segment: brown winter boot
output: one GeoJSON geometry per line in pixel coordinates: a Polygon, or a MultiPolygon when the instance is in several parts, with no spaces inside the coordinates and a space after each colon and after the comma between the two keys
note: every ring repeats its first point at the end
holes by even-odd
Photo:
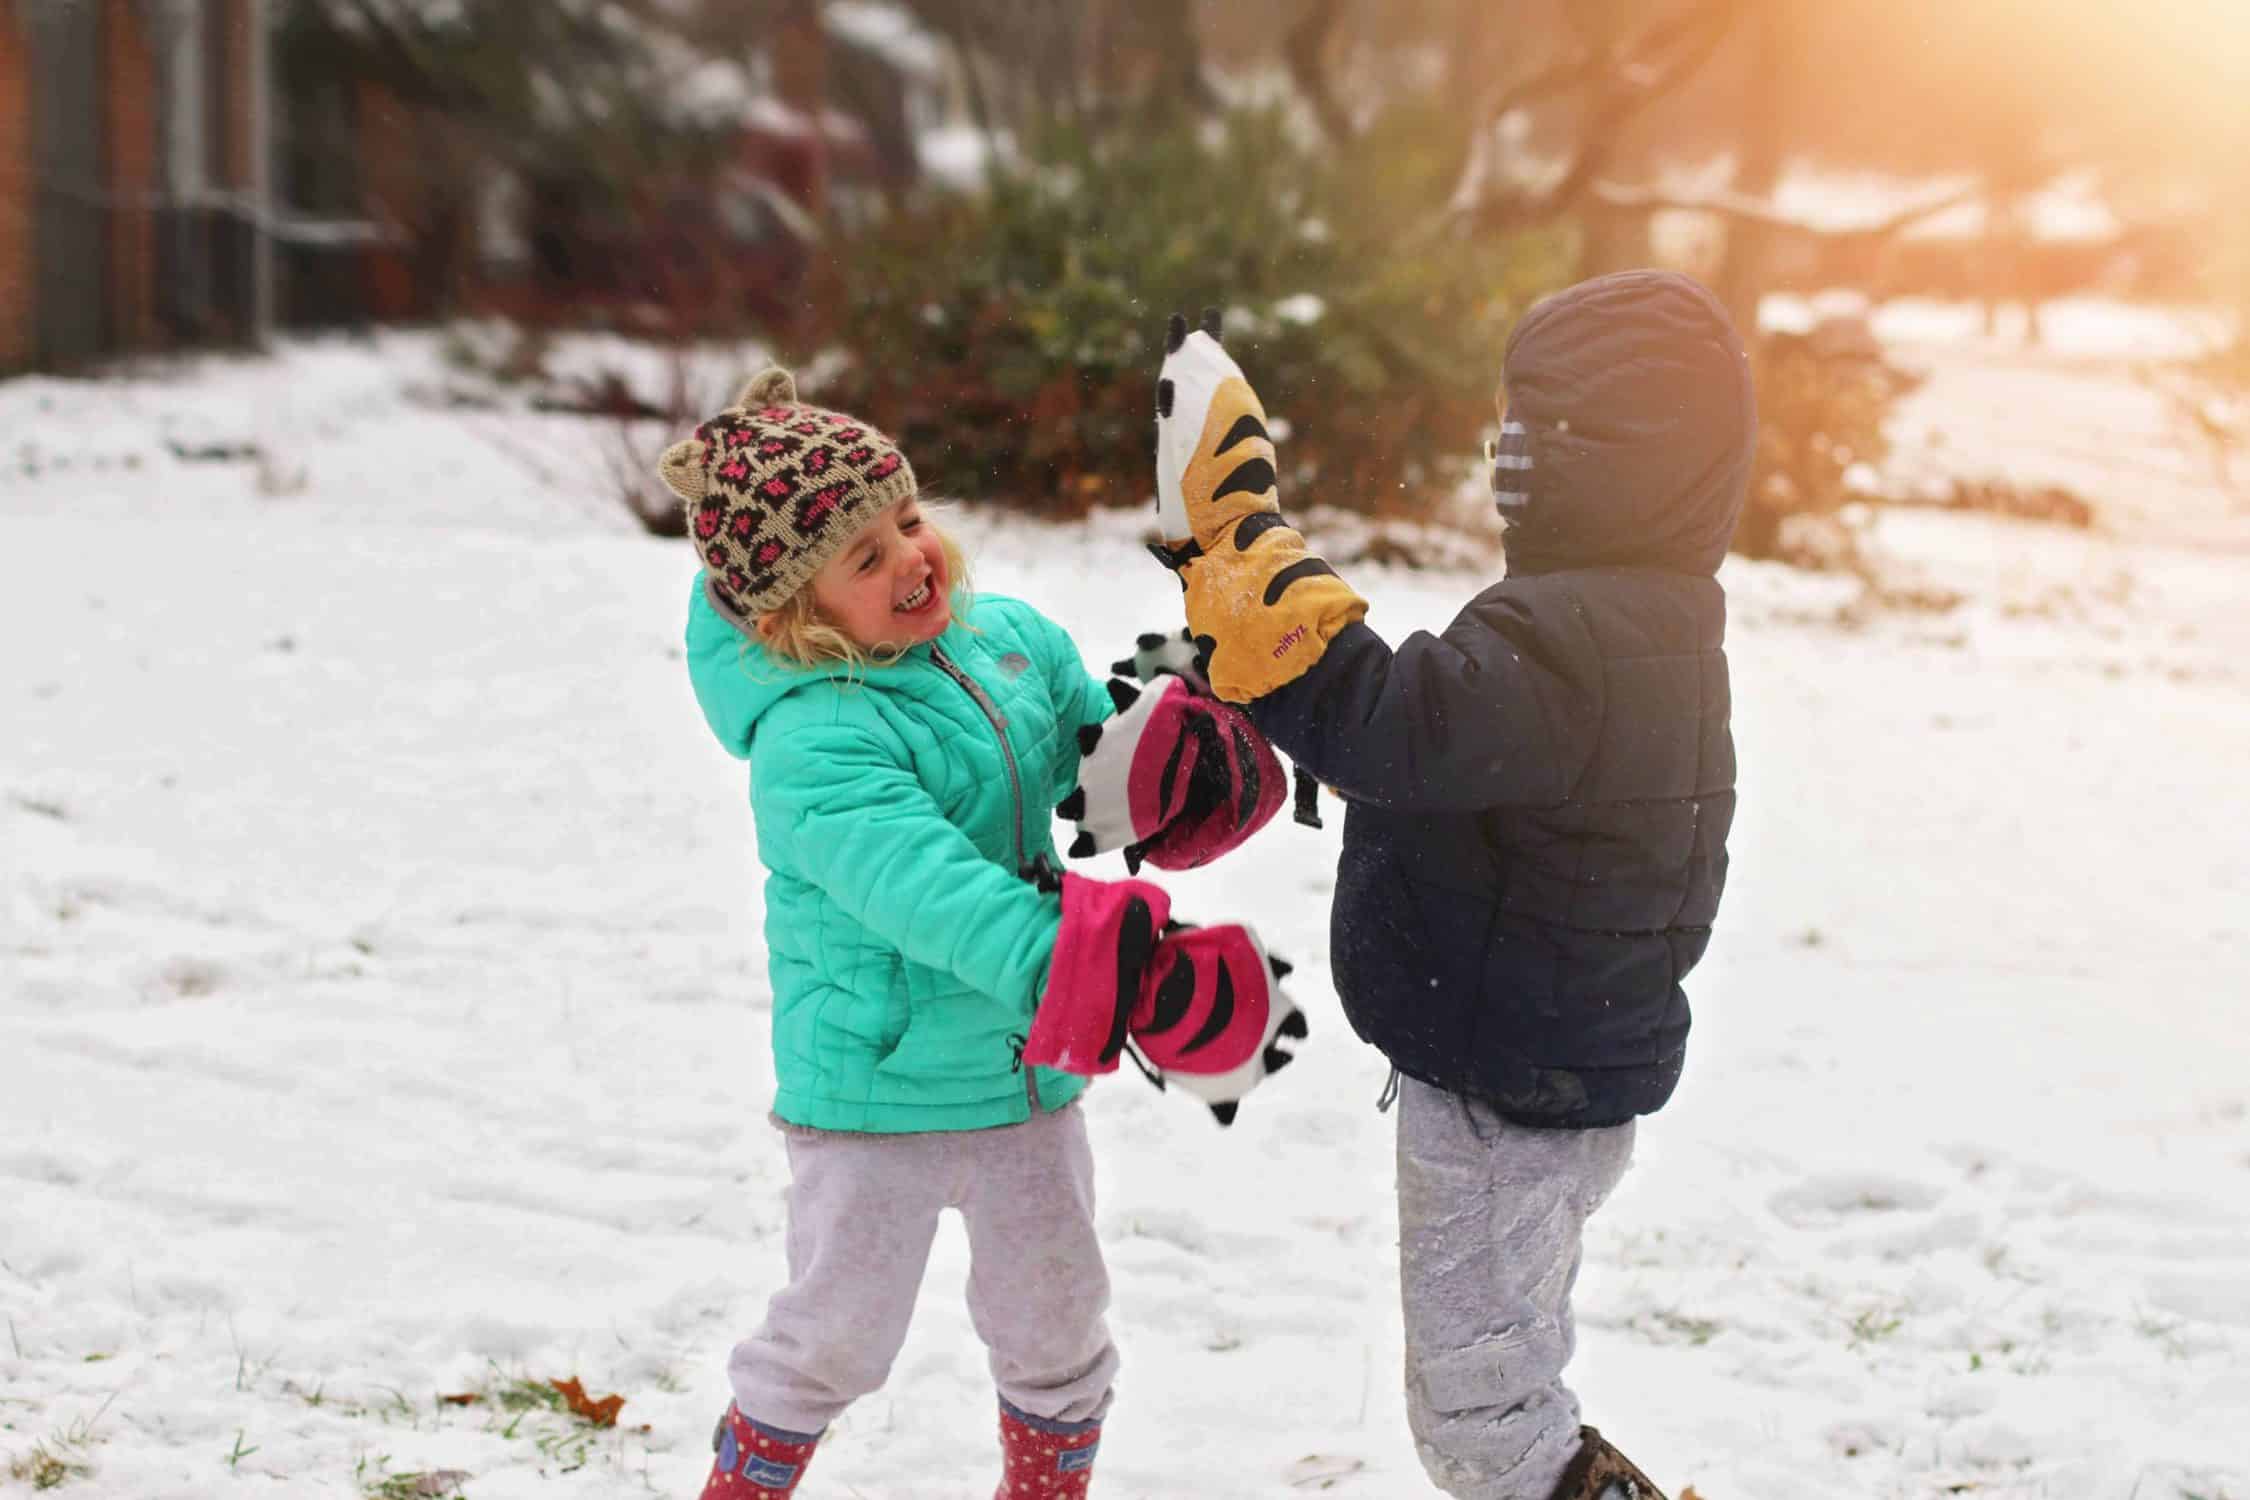
{"type": "Polygon", "coordinates": [[[1582,1427],[1580,1448],[1552,1494],[1551,1500],[1667,1500],[1654,1483],[1592,1427],[1582,1427]]]}

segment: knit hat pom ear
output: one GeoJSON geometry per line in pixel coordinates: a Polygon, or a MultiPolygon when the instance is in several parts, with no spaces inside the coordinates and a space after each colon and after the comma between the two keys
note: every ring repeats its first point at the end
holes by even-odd
{"type": "Polygon", "coordinates": [[[797,404],[799,400],[793,377],[788,370],[774,365],[750,379],[733,404],[738,408],[747,409],[778,405],[797,404]]]}
{"type": "Polygon", "coordinates": [[[657,472],[667,487],[682,500],[691,503],[703,499],[708,487],[708,475],[705,464],[709,446],[701,439],[689,438],[676,443],[665,450],[658,461],[657,472]]]}

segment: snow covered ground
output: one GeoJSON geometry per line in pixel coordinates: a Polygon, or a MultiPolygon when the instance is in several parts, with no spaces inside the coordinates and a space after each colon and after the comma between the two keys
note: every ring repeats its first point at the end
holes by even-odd
{"type": "MultiPolygon", "coordinates": [[[[758,887],[740,770],[706,740],[678,656],[688,550],[638,536],[607,498],[603,425],[512,408],[449,410],[416,398],[447,379],[430,338],[393,336],[103,383],[0,383],[0,1384],[0,1488],[114,1498],[403,1495],[408,1475],[452,1470],[472,1500],[695,1493],[725,1359],[781,1276],[781,1151],[769,1127],[758,887]],[[531,1398],[541,1381],[572,1376],[627,1401],[616,1429],[591,1429],[531,1398]]],[[[2093,536],[1936,514],[1888,517],[1881,544],[1973,605],[1946,614],[1863,615],[1841,582],[1730,568],[1743,800],[1723,928],[1693,986],[1699,1024],[1677,1102],[1643,1127],[1637,1167],[1591,1229],[1576,1376],[1590,1415],[1669,1485],[1721,1500],[1967,1495],[2075,1500],[2250,1500],[2250,820],[2241,780],[2250,731],[2241,505],[2193,479],[2150,414],[2102,399],[2118,370],[1950,342],[1903,424],[1950,433],[1950,459],[1910,439],[1900,461],[2019,467],[2063,448],[2082,409],[2140,434],[2131,462],[2175,485],[2181,536],[2149,521],[2139,486],[2093,536]]],[[[1298,970],[1315,1037],[1229,1132],[1128,1075],[1090,1094],[1125,1373],[1095,1492],[1169,1500],[1428,1495],[1403,1428],[1384,1067],[1341,1023],[1323,957],[1335,818],[1321,834],[1279,825],[1227,866],[1173,882],[1184,911],[1252,915],[1298,970]]],[[[891,1386],[846,1416],[801,1494],[982,1500],[994,1482],[992,1395],[960,1298],[966,1247],[949,1227],[891,1386]]],[[[984,586],[1028,596],[1065,620],[1097,662],[1176,606],[1172,586],[1130,546],[1136,517],[1056,531],[961,514],[984,586]]],[[[1386,631],[1441,623],[1477,577],[1357,568],[1386,631]]]]}

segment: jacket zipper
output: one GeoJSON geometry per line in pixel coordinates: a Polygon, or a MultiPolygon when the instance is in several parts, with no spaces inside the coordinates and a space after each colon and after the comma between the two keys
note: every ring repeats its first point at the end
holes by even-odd
{"type": "Polygon", "coordinates": [[[995,732],[1009,778],[1014,816],[1014,847],[1018,874],[1026,870],[1022,787],[1018,766],[1005,732],[1008,723],[997,705],[979,684],[960,668],[938,647],[933,644],[932,657],[935,664],[968,692],[980,708],[995,732]]]}
{"type": "MultiPolygon", "coordinates": [[[[1006,734],[1007,720],[987,692],[933,642],[931,650],[933,662],[968,693],[980,709],[993,729],[1000,748],[1009,779],[1014,817],[1014,845],[1017,873],[1024,874],[1028,869],[1025,846],[1022,784],[1018,765],[1006,734]]],[[[1041,1112],[1034,1068],[1022,1067],[1028,1105],[1034,1115],[1041,1112]]]]}

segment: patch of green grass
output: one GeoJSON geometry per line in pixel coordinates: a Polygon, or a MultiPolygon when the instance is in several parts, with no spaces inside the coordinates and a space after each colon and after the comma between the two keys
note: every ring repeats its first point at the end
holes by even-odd
{"type": "Polygon", "coordinates": [[[572,1424],[566,1428],[531,1434],[531,1445],[565,1474],[585,1468],[594,1455],[594,1449],[601,1445],[601,1430],[572,1424]]]}
{"type": "Polygon", "coordinates": [[[383,1394],[383,1399],[370,1405],[370,1411],[388,1425],[395,1420],[402,1421],[411,1428],[420,1430],[419,1410],[403,1391],[393,1387],[377,1387],[383,1394]]]}
{"type": "Polygon", "coordinates": [[[114,1391],[91,1416],[79,1418],[34,1443],[28,1453],[10,1458],[6,1472],[8,1477],[26,1482],[35,1490],[49,1490],[92,1472],[84,1458],[96,1441],[96,1425],[116,1398],[114,1391]]]}
{"type": "Polygon", "coordinates": [[[546,1431],[533,1435],[534,1446],[543,1456],[557,1464],[563,1473],[573,1472],[586,1464],[602,1441],[602,1431],[574,1423],[570,1427],[559,1431],[546,1431]]]}
{"type": "MultiPolygon", "coordinates": [[[[594,1426],[572,1412],[568,1398],[550,1382],[488,1362],[486,1377],[453,1396],[437,1396],[436,1420],[442,1428],[450,1405],[482,1413],[481,1428],[506,1440],[524,1439],[544,1458],[565,1473],[583,1468],[600,1456],[615,1429],[594,1426]]],[[[389,1475],[386,1456],[375,1457],[372,1474],[364,1457],[357,1483],[370,1500],[416,1500],[453,1495],[453,1490],[426,1488],[431,1483],[453,1482],[453,1470],[421,1475],[389,1475]]],[[[395,1416],[406,1416],[418,1428],[419,1415],[401,1392],[384,1388],[390,1392],[372,1411],[388,1422],[395,1416]]]]}
{"type": "Polygon", "coordinates": [[[567,1413],[567,1404],[562,1394],[546,1381],[520,1377],[508,1377],[495,1384],[489,1391],[489,1400],[499,1409],[513,1413],[540,1411],[567,1413]]]}
{"type": "Polygon", "coordinates": [[[492,1412],[505,1414],[507,1420],[495,1429],[502,1438],[511,1440],[518,1436],[526,1419],[549,1414],[568,1417],[567,1400],[550,1382],[519,1375],[506,1375],[495,1367],[490,1382],[478,1392],[492,1412]]]}
{"type": "Polygon", "coordinates": [[[72,1445],[58,1435],[52,1447],[47,1439],[35,1441],[29,1452],[11,1460],[7,1471],[10,1478],[26,1482],[36,1491],[52,1490],[74,1478],[90,1474],[90,1467],[72,1455],[72,1445]]]}
{"type": "Polygon", "coordinates": [[[2140,1335],[2153,1341],[2162,1349],[2168,1360],[2184,1360],[2190,1356],[2191,1351],[2184,1333],[2184,1323],[2145,1312],[2136,1320],[2135,1329],[2140,1335]]]}
{"type": "Polygon", "coordinates": [[[1722,1325],[1715,1320],[1696,1317],[1670,1309],[1662,1309],[1633,1320],[1633,1325],[1649,1335],[1652,1342],[1661,1343],[1683,1342],[1693,1346],[1705,1345],[1722,1330],[1722,1325]]]}
{"type": "Polygon", "coordinates": [[[462,1485],[467,1476],[458,1471],[436,1471],[432,1472],[410,1472],[384,1476],[365,1486],[362,1491],[368,1500],[465,1500],[462,1485]]]}
{"type": "Polygon", "coordinates": [[[1867,1309],[1858,1314],[1851,1323],[1851,1343],[1854,1347],[1878,1342],[1898,1332],[1903,1325],[1902,1317],[1882,1309],[1867,1309]]]}

